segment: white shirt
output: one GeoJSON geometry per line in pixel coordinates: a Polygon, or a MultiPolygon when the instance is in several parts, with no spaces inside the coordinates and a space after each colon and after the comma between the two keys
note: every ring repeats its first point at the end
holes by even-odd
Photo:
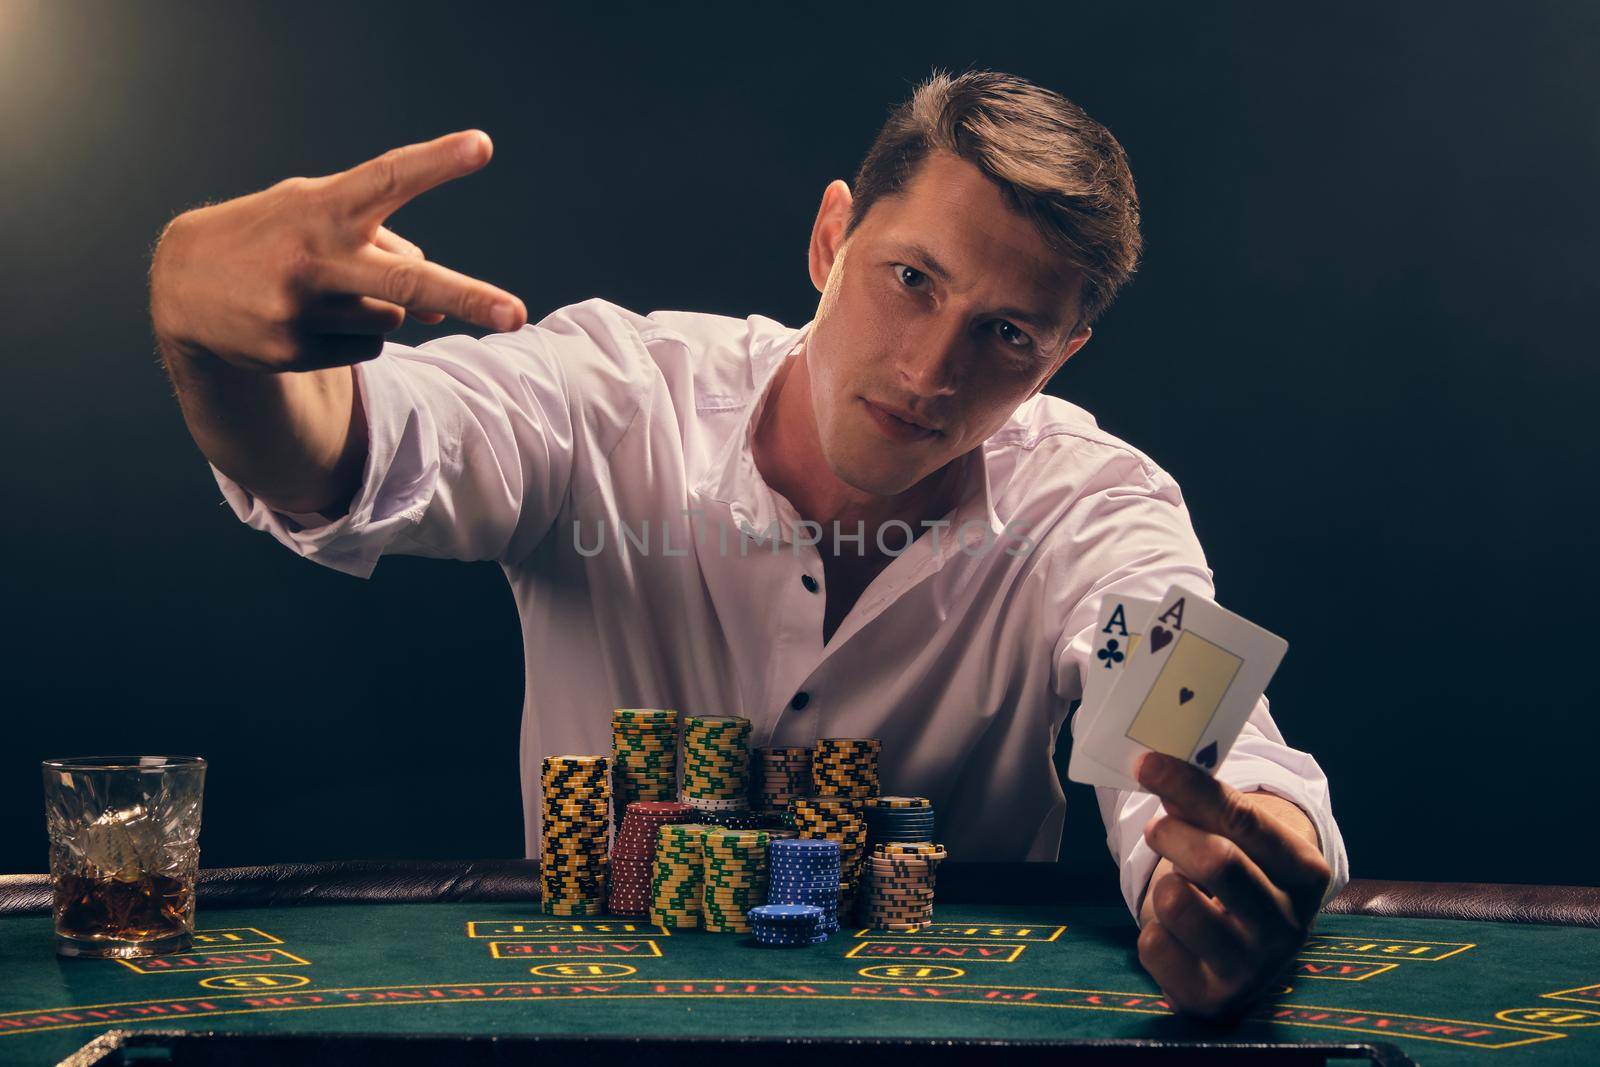
{"type": "MultiPolygon", "coordinates": [[[[661,310],[643,315],[591,298],[508,334],[445,336],[414,347],[387,342],[380,357],[353,368],[371,437],[361,484],[346,514],[335,519],[273,510],[212,466],[218,485],[237,516],[310,560],[365,579],[385,552],[501,563],[522,619],[526,673],[520,756],[527,856],[538,855],[542,756],[608,752],[613,707],[662,707],[752,720],[751,745],[812,745],[819,736],[881,737],[881,791],[932,797],[942,840],[959,860],[1053,860],[1058,850],[1065,801],[1051,761],[1057,733],[1082,691],[1099,599],[1110,592],[1159,598],[1176,578],[1210,595],[1214,585],[1176,482],[1141,452],[1099,429],[1088,411],[1043,393],[1024,402],[1000,430],[962,459],[964,495],[944,526],[925,526],[903,552],[907,530],[882,534],[893,555],[824,646],[826,582],[816,535],[758,473],[750,442],[776,371],[808,334],[770,319],[661,310]]],[[[1312,757],[1285,745],[1263,698],[1217,775],[1239,789],[1264,789],[1298,804],[1314,822],[1338,890],[1349,876],[1325,776],[1312,757]]],[[[1154,796],[1099,788],[1099,800],[1126,901],[1134,914],[1156,859],[1140,833],[1160,804],[1154,796]]]]}

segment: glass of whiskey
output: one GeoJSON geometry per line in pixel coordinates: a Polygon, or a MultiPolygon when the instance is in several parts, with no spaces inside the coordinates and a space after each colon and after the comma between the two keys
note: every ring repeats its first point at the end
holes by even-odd
{"type": "Polygon", "coordinates": [[[192,756],[94,756],[42,762],[57,954],[65,956],[135,957],[187,950],[192,946],[202,800],[206,760],[192,756]]]}

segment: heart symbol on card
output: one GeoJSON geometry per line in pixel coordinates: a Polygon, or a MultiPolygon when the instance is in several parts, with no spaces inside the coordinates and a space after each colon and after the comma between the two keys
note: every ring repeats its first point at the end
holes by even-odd
{"type": "Polygon", "coordinates": [[[1197,753],[1194,758],[1194,762],[1201,767],[1209,769],[1215,766],[1217,759],[1217,744],[1213,741],[1197,753]]]}
{"type": "Polygon", "coordinates": [[[1151,628],[1149,646],[1152,653],[1157,652],[1171,642],[1173,638],[1172,632],[1160,626],[1155,626],[1151,628]]]}
{"type": "Polygon", "coordinates": [[[1194,691],[1186,687],[1181,687],[1178,694],[1178,697],[1180,705],[1185,704],[1195,696],[1194,691]]]}

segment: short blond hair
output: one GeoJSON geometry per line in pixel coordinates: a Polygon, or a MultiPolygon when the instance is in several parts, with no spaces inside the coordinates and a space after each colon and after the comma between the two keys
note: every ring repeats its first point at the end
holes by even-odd
{"type": "Polygon", "coordinates": [[[930,151],[945,152],[972,163],[997,184],[1009,204],[1032,222],[1049,247],[1082,275],[1079,314],[1081,325],[1097,320],[1137,269],[1142,247],[1138,196],[1123,148],[1108,131],[1067,98],[1012,74],[973,69],[954,76],[936,69],[905,102],[894,108],[856,172],[846,237],[854,232],[875,201],[900,195],[930,151]]]}

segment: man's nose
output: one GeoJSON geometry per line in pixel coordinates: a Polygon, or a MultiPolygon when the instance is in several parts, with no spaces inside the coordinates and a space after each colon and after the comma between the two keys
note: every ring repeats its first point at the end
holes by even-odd
{"type": "Polygon", "coordinates": [[[919,396],[949,395],[956,392],[960,369],[971,344],[964,321],[958,321],[953,317],[929,316],[906,339],[898,361],[901,384],[909,391],[919,396]]]}

